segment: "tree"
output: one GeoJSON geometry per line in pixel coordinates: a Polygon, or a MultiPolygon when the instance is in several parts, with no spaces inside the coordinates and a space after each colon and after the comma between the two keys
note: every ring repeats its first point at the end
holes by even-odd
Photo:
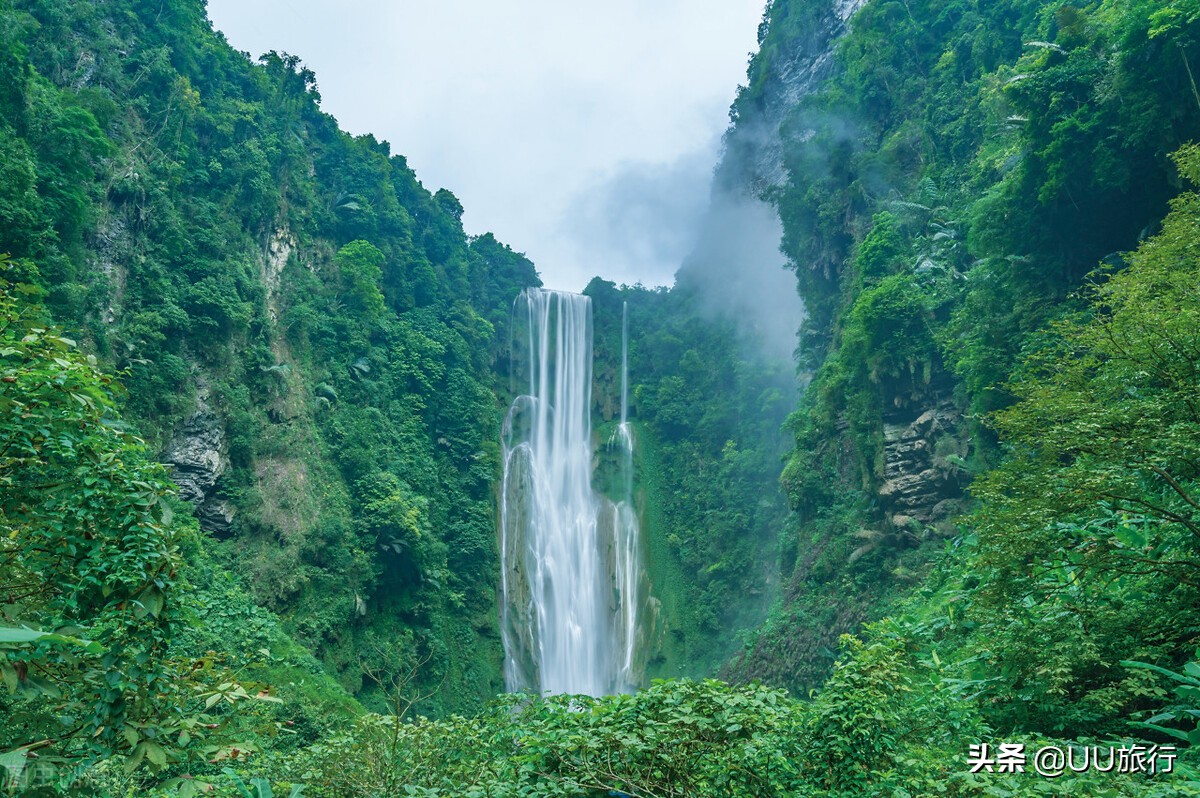
{"type": "Polygon", "coordinates": [[[252,697],[247,688],[211,659],[189,659],[172,650],[172,632],[182,614],[176,603],[181,562],[180,543],[195,522],[174,522],[170,505],[176,490],[140,439],[130,433],[116,411],[120,385],[49,322],[37,299],[36,270],[0,256],[0,681],[0,767],[15,788],[71,784],[91,762],[124,754],[128,773],[145,763],[157,772],[202,753],[207,760],[228,755],[221,746],[200,747],[201,740],[221,724],[206,710],[252,697]]]}
{"type": "MultiPolygon", "coordinates": [[[[975,493],[987,504],[977,517],[995,564],[1025,565],[1060,547],[1078,550],[1084,567],[1110,571],[1163,570],[1188,583],[1200,582],[1200,411],[1200,298],[1194,289],[1200,279],[1200,195],[1188,191],[1174,200],[1160,232],[1128,256],[1128,268],[1107,278],[1098,272],[1087,316],[1059,323],[1017,372],[1009,387],[1019,402],[992,417],[1012,455],[1007,463],[978,482],[975,493]],[[1064,541],[1063,529],[1091,528],[1091,533],[1064,541]]],[[[1175,155],[1182,176],[1200,185],[1200,146],[1188,145],[1175,155]]]]}
{"type": "Polygon", "coordinates": [[[357,240],[345,245],[338,251],[336,261],[342,276],[342,281],[348,300],[348,305],[357,315],[362,324],[369,328],[375,325],[387,311],[379,285],[382,278],[382,267],[386,258],[379,249],[365,241],[357,240]]]}
{"type": "Polygon", "coordinates": [[[124,750],[162,766],[166,760],[164,747],[156,740],[162,696],[173,692],[163,658],[170,631],[169,598],[179,560],[166,499],[171,492],[163,467],[150,458],[141,441],[125,430],[116,414],[117,384],[47,320],[41,308],[30,300],[40,292],[27,281],[32,271],[0,258],[0,531],[0,672],[6,689],[0,695],[0,713],[7,719],[0,731],[0,749],[17,765],[38,751],[41,764],[61,764],[124,750]]]}

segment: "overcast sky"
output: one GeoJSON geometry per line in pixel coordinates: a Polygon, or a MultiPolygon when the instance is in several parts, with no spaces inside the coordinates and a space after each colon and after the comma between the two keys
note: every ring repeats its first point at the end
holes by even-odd
{"type": "Polygon", "coordinates": [[[692,243],[730,105],[754,44],[765,0],[614,0],[585,4],[548,0],[208,0],[210,17],[234,47],[257,56],[271,49],[297,54],[316,73],[323,107],[353,134],[372,132],[406,157],[427,189],[448,188],[465,204],[464,226],[471,235],[488,231],[534,260],[547,286],[578,291],[596,274],[620,283],[667,284],[692,243]]]}

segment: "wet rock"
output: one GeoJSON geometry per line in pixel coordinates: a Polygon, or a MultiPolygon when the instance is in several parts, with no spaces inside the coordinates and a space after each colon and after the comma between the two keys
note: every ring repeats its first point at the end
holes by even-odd
{"type": "Polygon", "coordinates": [[[934,522],[946,520],[949,520],[963,513],[964,509],[964,503],[958,499],[944,499],[936,504],[930,511],[931,518],[934,522]]]}
{"type": "Polygon", "coordinates": [[[209,497],[197,507],[197,513],[201,528],[216,535],[225,535],[231,533],[233,529],[233,524],[236,514],[236,508],[227,500],[213,497],[209,497]]]}
{"type": "Polygon", "coordinates": [[[280,310],[280,295],[283,271],[297,244],[296,238],[285,225],[277,228],[268,240],[262,263],[261,274],[266,291],[266,299],[267,313],[272,322],[278,322],[280,310]]]}
{"type": "Polygon", "coordinates": [[[90,243],[88,256],[94,270],[103,275],[108,284],[106,303],[102,313],[105,324],[115,324],[123,308],[126,290],[127,272],[125,264],[131,258],[134,247],[133,237],[124,219],[114,213],[98,225],[90,243]]]}

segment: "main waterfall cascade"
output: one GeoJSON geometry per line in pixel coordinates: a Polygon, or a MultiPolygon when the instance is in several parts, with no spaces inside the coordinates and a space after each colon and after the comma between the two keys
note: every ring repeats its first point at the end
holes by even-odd
{"type": "Polygon", "coordinates": [[[504,468],[500,497],[500,524],[502,563],[502,633],[505,652],[505,677],[508,690],[602,695],[633,690],[640,680],[640,608],[647,599],[639,552],[637,517],[633,507],[632,441],[627,416],[627,322],[623,312],[621,420],[608,445],[618,449],[622,497],[615,503],[592,489],[593,451],[591,416],[592,368],[592,318],[590,297],[541,289],[525,289],[514,305],[514,365],[521,359],[528,370],[527,392],[516,397],[506,415],[502,433],[504,468]]]}

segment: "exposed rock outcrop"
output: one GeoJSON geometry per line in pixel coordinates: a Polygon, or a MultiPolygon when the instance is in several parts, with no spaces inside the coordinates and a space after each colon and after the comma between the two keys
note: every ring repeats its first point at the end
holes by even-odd
{"type": "MultiPolygon", "coordinates": [[[[813,3],[804,22],[796,26],[797,34],[786,42],[786,48],[770,61],[760,99],[752,108],[742,109],[736,125],[726,139],[726,154],[720,168],[737,182],[746,184],[755,195],[786,183],[787,175],[783,161],[783,149],[780,127],[789,111],[797,106],[803,97],[813,92],[821,81],[828,77],[832,69],[836,41],[846,32],[849,20],[867,0],[828,0],[823,3],[813,3]],[[741,174],[728,174],[730,168],[741,174]]],[[[797,135],[805,136],[804,130],[797,135]]]]}
{"type": "Polygon", "coordinates": [[[267,314],[273,323],[278,321],[280,312],[279,297],[282,281],[282,273],[297,244],[295,237],[285,225],[276,229],[268,241],[262,264],[262,278],[266,291],[267,314]]]}
{"type": "Polygon", "coordinates": [[[102,313],[102,318],[106,324],[115,324],[122,311],[126,289],[127,271],[125,264],[129,259],[134,249],[133,238],[126,222],[120,215],[111,214],[98,224],[89,246],[89,255],[95,269],[107,279],[108,283],[107,303],[102,313]]]}
{"type": "Polygon", "coordinates": [[[956,513],[968,476],[961,464],[963,442],[959,440],[960,413],[951,402],[945,401],[925,411],[908,423],[891,421],[884,424],[885,462],[884,481],[879,490],[879,495],[893,526],[904,528],[915,522],[926,524],[942,521],[956,513]]]}
{"type": "Polygon", "coordinates": [[[208,404],[206,391],[197,396],[197,410],[177,426],[163,453],[162,460],[170,469],[173,479],[180,489],[180,496],[194,505],[202,528],[216,534],[225,534],[231,531],[235,510],[231,504],[218,496],[216,490],[217,482],[228,466],[227,442],[224,428],[219,417],[208,404]]]}

